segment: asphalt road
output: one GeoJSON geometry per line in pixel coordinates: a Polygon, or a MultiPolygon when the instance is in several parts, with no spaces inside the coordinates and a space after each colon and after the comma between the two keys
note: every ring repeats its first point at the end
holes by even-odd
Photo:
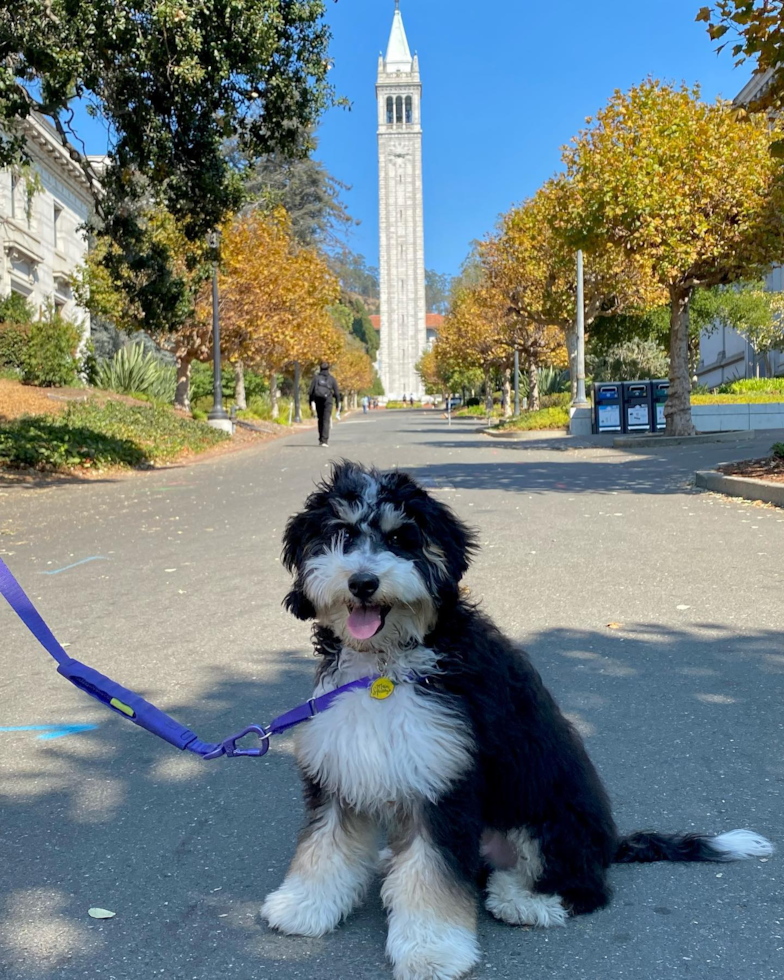
{"type": "MultiPolygon", "coordinates": [[[[0,550],[70,653],[140,691],[211,741],[279,713],[309,696],[309,630],[279,608],[288,580],[278,560],[281,530],[333,456],[409,469],[480,530],[483,548],[467,584],[507,632],[525,643],[548,682],[583,733],[613,797],[621,829],[720,831],[747,826],[784,842],[784,602],[784,511],[693,492],[688,483],[694,469],[739,454],[726,445],[670,450],[655,458],[545,439],[503,446],[476,434],[469,422],[448,428],[434,413],[354,415],[335,429],[330,451],[319,450],[310,432],[239,454],[126,479],[30,490],[0,486],[0,550]]],[[[300,978],[367,980],[392,976],[384,959],[384,919],[377,894],[336,933],[320,940],[292,939],[270,933],[258,918],[260,901],[282,879],[303,813],[290,742],[281,739],[266,759],[205,762],[183,755],[114,716],[69,686],[3,602],[0,606],[0,727],[94,725],[94,729],[41,740],[37,731],[0,731],[0,976],[5,980],[294,980],[300,978]],[[94,905],[117,913],[104,923],[87,916],[94,905]]],[[[613,870],[616,899],[609,909],[554,931],[519,930],[481,916],[482,978],[766,980],[784,975],[784,900],[781,855],[727,866],[624,866],[613,870]]],[[[742,454],[767,448],[768,439],[742,454]]]]}

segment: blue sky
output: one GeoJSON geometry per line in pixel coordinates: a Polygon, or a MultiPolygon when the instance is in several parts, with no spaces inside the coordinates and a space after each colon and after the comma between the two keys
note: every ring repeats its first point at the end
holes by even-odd
{"type": "MultiPolygon", "coordinates": [[[[675,81],[700,82],[705,98],[733,97],[749,77],[749,68],[734,69],[727,53],[717,58],[703,25],[693,22],[702,0],[592,0],[562,0],[548,3],[518,0],[400,0],[410,47],[419,52],[423,83],[425,241],[427,266],[441,272],[456,273],[472,242],[492,229],[500,212],[534,192],[560,165],[560,149],[617,88],[625,89],[649,75],[675,81]]],[[[351,214],[362,223],[351,234],[351,247],[376,265],[378,252],[376,117],[374,85],[379,51],[385,50],[394,11],[394,0],[327,0],[327,16],[333,31],[333,85],[352,104],[351,110],[333,108],[322,122],[318,155],[334,175],[352,188],[344,196],[351,214]]],[[[103,152],[100,135],[95,129],[88,143],[89,152],[103,152]]]]}

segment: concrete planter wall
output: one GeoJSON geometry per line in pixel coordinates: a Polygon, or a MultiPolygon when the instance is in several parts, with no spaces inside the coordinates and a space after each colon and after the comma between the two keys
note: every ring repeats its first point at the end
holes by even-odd
{"type": "Polygon", "coordinates": [[[692,406],[692,415],[695,427],[700,432],[777,429],[784,429],[784,401],[775,403],[751,403],[704,405],[692,406]]]}

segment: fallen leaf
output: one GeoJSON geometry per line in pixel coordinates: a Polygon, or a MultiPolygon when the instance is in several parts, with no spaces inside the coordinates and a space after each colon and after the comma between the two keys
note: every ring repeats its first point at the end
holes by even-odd
{"type": "Polygon", "coordinates": [[[623,628],[623,624],[615,622],[611,622],[607,624],[607,628],[615,630],[621,629],[623,628]]]}
{"type": "Polygon", "coordinates": [[[93,918],[98,919],[106,919],[114,917],[117,913],[97,907],[88,909],[88,915],[93,918]]]}
{"type": "Polygon", "coordinates": [[[680,604],[676,607],[679,610],[686,610],[690,609],[690,605],[680,604]]]}

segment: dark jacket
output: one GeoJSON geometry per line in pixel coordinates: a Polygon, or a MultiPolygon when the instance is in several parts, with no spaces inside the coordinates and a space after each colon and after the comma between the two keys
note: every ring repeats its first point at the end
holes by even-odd
{"type": "Polygon", "coordinates": [[[309,392],[309,400],[311,403],[319,399],[330,400],[333,398],[338,403],[340,399],[339,389],[336,379],[330,374],[329,370],[321,370],[314,378],[311,384],[309,392]]]}

